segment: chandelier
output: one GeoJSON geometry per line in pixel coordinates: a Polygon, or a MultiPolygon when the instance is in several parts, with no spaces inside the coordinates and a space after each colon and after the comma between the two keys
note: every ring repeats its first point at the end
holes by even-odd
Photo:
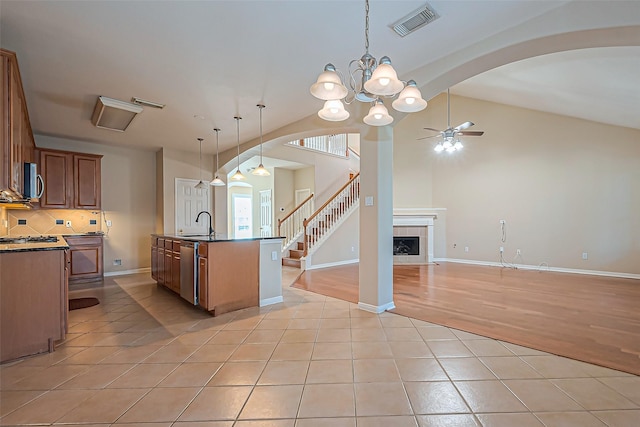
{"type": "Polygon", "coordinates": [[[391,104],[396,111],[411,113],[423,110],[427,106],[427,102],[423,99],[415,81],[411,80],[404,82],[399,80],[388,56],[381,57],[379,61],[369,53],[369,1],[365,0],[365,53],[361,58],[350,61],[348,68],[348,89],[343,82],[341,76],[335,66],[329,62],[310,89],[311,94],[317,98],[325,101],[323,108],[318,113],[319,118],[329,121],[344,121],[351,115],[345,110],[343,102],[350,105],[354,100],[373,103],[369,113],[364,119],[365,123],[374,126],[383,126],[393,122],[393,117],[389,115],[388,111],[382,101],[382,97],[392,97],[399,95],[391,104]]]}

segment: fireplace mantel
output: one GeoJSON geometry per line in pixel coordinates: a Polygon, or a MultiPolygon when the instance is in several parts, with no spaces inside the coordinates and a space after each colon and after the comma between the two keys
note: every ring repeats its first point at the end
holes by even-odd
{"type": "MultiPolygon", "coordinates": [[[[434,253],[434,239],[433,235],[434,225],[434,220],[437,219],[437,213],[424,209],[399,208],[393,210],[393,227],[427,227],[426,237],[427,263],[433,263],[434,253]]],[[[420,262],[424,264],[424,259],[420,262]]]]}

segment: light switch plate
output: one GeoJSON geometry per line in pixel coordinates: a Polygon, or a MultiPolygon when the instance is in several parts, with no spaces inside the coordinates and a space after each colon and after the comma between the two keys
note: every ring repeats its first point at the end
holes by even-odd
{"type": "Polygon", "coordinates": [[[366,196],[365,199],[365,206],[373,206],[374,204],[374,200],[373,196],[366,196]]]}

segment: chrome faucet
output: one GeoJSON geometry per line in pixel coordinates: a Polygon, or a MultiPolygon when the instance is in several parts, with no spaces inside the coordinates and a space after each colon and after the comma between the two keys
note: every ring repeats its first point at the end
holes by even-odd
{"type": "Polygon", "coordinates": [[[198,213],[198,214],[195,221],[198,222],[200,217],[203,213],[208,215],[209,217],[209,236],[215,235],[214,234],[214,230],[212,226],[212,217],[210,213],[206,211],[202,211],[198,213]]]}

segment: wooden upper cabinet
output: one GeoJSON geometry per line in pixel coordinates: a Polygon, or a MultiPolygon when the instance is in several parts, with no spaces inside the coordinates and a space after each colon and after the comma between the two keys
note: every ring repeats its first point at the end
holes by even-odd
{"type": "Polygon", "coordinates": [[[101,156],[78,154],[73,154],[73,168],[74,190],[74,207],[80,209],[100,209],[101,205],[101,156]]]}
{"type": "Polygon", "coordinates": [[[40,201],[40,208],[64,208],[87,209],[101,209],[101,155],[68,152],[56,150],[40,149],[40,163],[39,167],[45,184],[45,189],[40,201]]]}
{"type": "Polygon", "coordinates": [[[0,118],[1,122],[0,129],[1,138],[0,147],[0,190],[9,189],[21,195],[24,189],[23,182],[23,163],[33,161],[33,153],[35,145],[28,114],[21,78],[15,53],[0,49],[2,73],[0,80],[0,118]]]}
{"type": "Polygon", "coordinates": [[[71,160],[70,156],[66,153],[62,152],[45,150],[40,150],[40,160],[39,168],[45,184],[45,190],[40,200],[40,208],[71,208],[73,205],[71,198],[73,193],[71,188],[73,184],[70,173],[72,173],[71,160]]]}

